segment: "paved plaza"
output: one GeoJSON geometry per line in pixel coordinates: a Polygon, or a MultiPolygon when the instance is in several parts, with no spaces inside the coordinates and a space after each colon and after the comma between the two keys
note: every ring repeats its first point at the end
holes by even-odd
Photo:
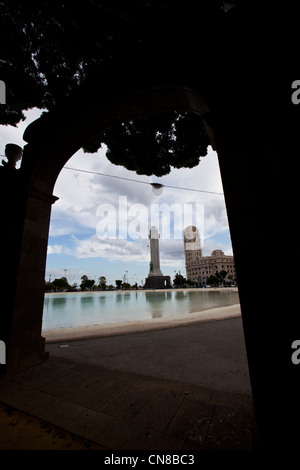
{"type": "MultiPolygon", "coordinates": [[[[49,361],[1,379],[0,386],[0,402],[2,406],[2,419],[5,408],[34,417],[70,436],[79,444],[80,440],[90,448],[116,450],[240,450],[252,449],[255,442],[255,424],[241,318],[202,323],[161,330],[59,343],[49,343],[46,348],[50,354],[49,361]]],[[[1,449],[5,448],[5,429],[1,428],[1,449]]],[[[16,445],[12,438],[10,446],[16,445]]]]}

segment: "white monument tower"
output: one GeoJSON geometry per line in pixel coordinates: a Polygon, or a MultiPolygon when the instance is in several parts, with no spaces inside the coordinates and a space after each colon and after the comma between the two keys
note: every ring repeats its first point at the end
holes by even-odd
{"type": "Polygon", "coordinates": [[[154,226],[152,226],[150,230],[149,236],[150,242],[150,257],[151,257],[149,273],[144,286],[147,289],[155,289],[170,288],[171,284],[170,276],[164,276],[161,271],[160,268],[159,240],[159,236],[158,229],[154,226]]]}
{"type": "Polygon", "coordinates": [[[150,242],[150,257],[151,255],[150,269],[149,276],[163,276],[163,275],[160,269],[160,264],[159,243],[159,236],[158,229],[154,226],[152,226],[150,230],[149,236],[150,242]]]}

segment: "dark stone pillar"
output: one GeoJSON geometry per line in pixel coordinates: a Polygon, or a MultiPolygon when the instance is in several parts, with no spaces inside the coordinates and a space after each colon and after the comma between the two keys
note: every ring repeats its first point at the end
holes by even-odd
{"type": "Polygon", "coordinates": [[[294,366],[291,360],[292,351],[291,346],[293,341],[300,338],[298,296],[296,260],[298,248],[293,221],[298,210],[295,195],[295,176],[297,169],[294,156],[287,161],[285,156],[299,154],[299,147],[286,131],[285,122],[276,119],[276,110],[272,107],[257,114],[249,105],[246,110],[238,106],[229,113],[220,113],[215,122],[215,133],[235,260],[249,367],[261,447],[273,449],[294,448],[300,442],[300,431],[297,425],[300,421],[300,367],[294,366]]]}
{"type": "MultiPolygon", "coordinates": [[[[1,258],[0,283],[1,302],[0,333],[0,339],[6,344],[6,363],[10,352],[10,336],[12,324],[15,293],[16,293],[16,282],[18,271],[24,216],[25,206],[23,182],[20,171],[8,167],[0,166],[0,186],[1,208],[1,216],[2,220],[0,234],[1,258]]],[[[7,364],[1,366],[1,372],[7,371],[7,364]]]]}
{"type": "Polygon", "coordinates": [[[298,236],[297,219],[299,200],[298,163],[300,152],[299,126],[300,122],[300,106],[293,106],[291,99],[291,83],[296,79],[294,63],[286,52],[298,43],[294,35],[298,29],[291,23],[293,14],[286,23],[286,10],[270,9],[268,5],[258,11],[244,4],[233,9],[223,17],[219,30],[222,46],[218,44],[211,67],[210,95],[207,99],[210,109],[209,124],[214,132],[224,190],[236,268],[250,375],[258,428],[260,445],[263,449],[279,451],[298,447],[300,440],[300,365],[294,365],[291,359],[293,341],[300,339],[300,321],[298,301],[298,236]],[[282,35],[277,33],[284,25],[289,23],[288,34],[282,35]]]}
{"type": "Polygon", "coordinates": [[[56,198],[50,195],[28,189],[24,183],[22,172],[18,170],[8,171],[1,167],[0,177],[1,181],[1,200],[4,201],[2,215],[4,212],[5,228],[1,232],[2,259],[1,282],[0,286],[3,303],[1,330],[1,340],[5,341],[7,350],[6,370],[10,371],[20,369],[36,363],[45,358],[44,351],[44,341],[41,335],[45,281],[45,268],[51,207],[56,198]]]}

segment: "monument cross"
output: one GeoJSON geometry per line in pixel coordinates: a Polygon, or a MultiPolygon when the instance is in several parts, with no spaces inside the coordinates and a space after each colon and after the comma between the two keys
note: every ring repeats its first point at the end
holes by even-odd
{"type": "Polygon", "coordinates": [[[150,257],[151,257],[149,273],[144,286],[147,289],[157,289],[170,288],[171,284],[170,276],[164,276],[161,271],[160,268],[159,240],[159,236],[158,229],[154,226],[152,226],[149,233],[150,245],[150,257]]]}
{"type": "Polygon", "coordinates": [[[150,230],[149,236],[150,242],[150,252],[151,260],[149,276],[163,276],[163,275],[160,269],[160,264],[159,243],[159,236],[158,229],[154,226],[152,226],[150,230]]]}

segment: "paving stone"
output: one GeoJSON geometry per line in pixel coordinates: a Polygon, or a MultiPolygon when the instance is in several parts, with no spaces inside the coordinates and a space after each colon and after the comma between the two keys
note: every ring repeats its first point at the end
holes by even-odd
{"type": "Polygon", "coordinates": [[[91,409],[85,409],[75,417],[72,417],[69,423],[69,428],[71,432],[91,441],[97,443],[102,442],[105,440],[101,437],[106,434],[107,427],[113,419],[113,417],[107,415],[96,411],[91,409]]]}
{"type": "Polygon", "coordinates": [[[214,413],[215,406],[198,400],[192,399],[187,397],[183,402],[165,431],[167,434],[171,434],[181,439],[185,442],[194,444],[198,448],[204,446],[206,435],[209,429],[211,420],[214,413]]]}
{"type": "Polygon", "coordinates": [[[241,412],[236,411],[231,408],[227,408],[216,406],[215,409],[206,438],[205,445],[206,450],[246,450],[251,448],[251,443],[252,437],[251,428],[249,425],[251,422],[251,416],[241,412]]]}
{"type": "Polygon", "coordinates": [[[253,414],[249,395],[217,391],[195,385],[106,368],[99,365],[85,364],[53,357],[48,362],[6,378],[2,378],[0,384],[0,401],[44,420],[70,432],[96,443],[102,448],[116,450],[155,450],[250,449],[253,426],[253,414]]]}
{"type": "Polygon", "coordinates": [[[145,404],[138,413],[132,420],[134,422],[158,431],[163,431],[167,426],[173,417],[177,410],[180,404],[183,400],[182,396],[171,391],[156,391],[151,397],[145,404]]]}
{"type": "Polygon", "coordinates": [[[96,438],[95,437],[97,443],[109,449],[122,450],[130,450],[136,448],[137,443],[141,440],[147,431],[146,429],[129,421],[122,420],[117,418],[114,418],[108,422],[105,428],[105,432],[100,432],[96,438]]]}
{"type": "Polygon", "coordinates": [[[151,397],[155,392],[155,387],[149,387],[148,383],[142,382],[144,383],[138,383],[132,386],[124,392],[122,394],[121,399],[116,399],[102,408],[104,412],[110,414],[117,415],[121,418],[128,419],[132,418],[137,415],[140,410],[151,397]]]}

